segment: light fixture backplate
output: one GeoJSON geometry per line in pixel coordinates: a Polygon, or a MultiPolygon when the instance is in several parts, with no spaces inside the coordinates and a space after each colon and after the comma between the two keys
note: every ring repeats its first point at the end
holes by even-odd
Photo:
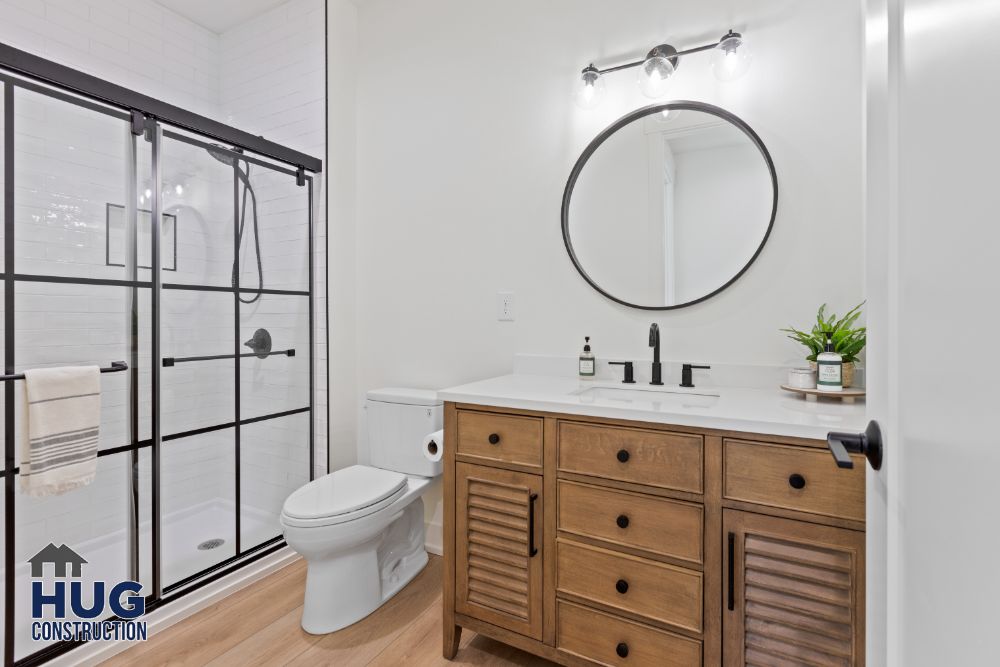
{"type": "Polygon", "coordinates": [[[669,60],[675,71],[679,66],[679,62],[680,58],[677,54],[677,49],[668,44],[661,44],[649,51],[645,59],[647,60],[654,57],[664,57],[669,60]]]}

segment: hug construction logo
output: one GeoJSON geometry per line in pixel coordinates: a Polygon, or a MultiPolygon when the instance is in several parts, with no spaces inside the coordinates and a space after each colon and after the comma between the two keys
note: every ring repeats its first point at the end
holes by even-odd
{"type": "Polygon", "coordinates": [[[86,591],[80,579],[86,560],[65,544],[58,547],[50,543],[30,559],[32,619],[31,638],[37,641],[144,641],[147,637],[146,622],[134,620],[145,614],[145,599],[141,593],[141,584],[128,580],[115,583],[109,590],[106,581],[94,581],[86,591]],[[45,579],[46,566],[52,567],[52,578],[45,579]],[[112,620],[95,620],[107,616],[106,610],[116,617],[112,620]]]}

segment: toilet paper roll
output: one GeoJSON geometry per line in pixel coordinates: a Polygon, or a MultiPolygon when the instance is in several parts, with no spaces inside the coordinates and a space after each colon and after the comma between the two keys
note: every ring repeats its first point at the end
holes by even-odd
{"type": "Polygon", "coordinates": [[[443,430],[439,430],[425,436],[422,446],[422,450],[425,458],[429,461],[434,462],[440,462],[443,456],[444,442],[443,430]]]}

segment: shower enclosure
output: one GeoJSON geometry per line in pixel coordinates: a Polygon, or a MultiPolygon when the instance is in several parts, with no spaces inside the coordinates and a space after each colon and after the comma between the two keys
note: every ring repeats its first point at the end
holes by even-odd
{"type": "Polygon", "coordinates": [[[4,491],[0,500],[3,529],[2,624],[4,664],[39,664],[74,647],[74,642],[32,640],[29,559],[48,544],[68,545],[84,559],[82,582],[135,580],[141,582],[149,611],[283,546],[278,518],[284,497],[313,477],[315,425],[313,194],[319,160],[192,113],[0,44],[0,180],[3,364],[4,491]],[[63,365],[101,365],[102,411],[96,481],[61,496],[33,497],[21,492],[19,478],[23,369],[63,365]]]}

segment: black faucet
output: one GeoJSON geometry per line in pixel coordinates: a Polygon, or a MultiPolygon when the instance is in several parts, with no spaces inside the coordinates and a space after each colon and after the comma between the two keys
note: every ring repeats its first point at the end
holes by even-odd
{"type": "Polygon", "coordinates": [[[654,356],[652,364],[652,376],[651,385],[663,385],[662,378],[662,365],[660,361],[660,341],[659,328],[656,323],[652,323],[649,332],[649,346],[654,349],[654,356]]]}
{"type": "Polygon", "coordinates": [[[693,388],[694,386],[692,379],[692,369],[710,369],[711,367],[707,365],[696,365],[687,363],[689,364],[683,364],[682,369],[682,379],[679,386],[687,388],[693,388]]]}

